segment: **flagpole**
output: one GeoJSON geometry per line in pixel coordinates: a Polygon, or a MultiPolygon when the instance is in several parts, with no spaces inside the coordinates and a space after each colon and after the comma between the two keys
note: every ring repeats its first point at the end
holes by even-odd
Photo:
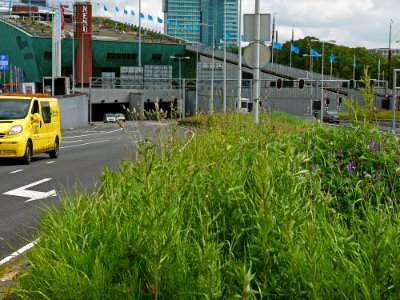
{"type": "Polygon", "coordinates": [[[355,73],[356,61],[355,54],[354,52],[353,63],[353,80],[355,80],[355,73]]]}
{"type": "Polygon", "coordinates": [[[139,55],[138,62],[138,66],[140,67],[142,66],[141,57],[141,38],[142,40],[141,33],[141,0],[139,0],[139,42],[138,57],[139,55]]]}
{"type": "Polygon", "coordinates": [[[238,107],[236,108],[240,109],[241,107],[241,98],[242,78],[242,56],[241,51],[242,53],[241,42],[241,19],[242,1],[238,0],[238,49],[238,84],[237,93],[238,101],[237,103],[238,107]]]}
{"type": "Polygon", "coordinates": [[[332,56],[331,54],[330,61],[330,80],[332,80],[332,69],[333,61],[332,56]]]}
{"type": "Polygon", "coordinates": [[[291,40],[290,53],[290,67],[292,67],[292,47],[294,40],[294,29],[292,25],[292,36],[291,40]]]}
{"type": "Polygon", "coordinates": [[[275,36],[274,38],[275,28],[275,17],[276,13],[274,13],[273,16],[272,33],[272,39],[271,60],[272,66],[274,62],[274,40],[275,36]]]}
{"type": "Polygon", "coordinates": [[[223,78],[223,112],[226,113],[226,75],[226,52],[226,0],[224,0],[224,55],[223,59],[224,59],[223,78]]]}

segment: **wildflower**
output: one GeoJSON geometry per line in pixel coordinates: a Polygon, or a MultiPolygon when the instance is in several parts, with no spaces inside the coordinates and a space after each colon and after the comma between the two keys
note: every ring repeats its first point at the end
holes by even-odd
{"type": "Polygon", "coordinates": [[[321,191],[324,191],[325,189],[325,184],[321,184],[321,191]]]}
{"type": "Polygon", "coordinates": [[[385,189],[390,189],[390,184],[388,183],[385,184],[385,189]]]}
{"type": "Polygon", "coordinates": [[[396,163],[400,163],[400,155],[398,158],[397,156],[396,163]]]}
{"type": "Polygon", "coordinates": [[[376,172],[374,176],[375,180],[378,180],[380,176],[378,172],[376,172]]]}
{"type": "Polygon", "coordinates": [[[312,165],[311,167],[311,171],[315,171],[316,169],[315,165],[312,165]]]}
{"type": "Polygon", "coordinates": [[[324,172],[321,172],[320,175],[321,178],[325,177],[324,176],[324,172]]]}
{"type": "Polygon", "coordinates": [[[371,138],[369,142],[369,147],[370,151],[376,150],[375,149],[375,143],[373,139],[371,138]]]}
{"type": "Polygon", "coordinates": [[[368,194],[365,192],[362,193],[362,198],[365,199],[369,198],[368,197],[368,194]]]}
{"type": "Polygon", "coordinates": [[[349,174],[352,172],[352,167],[353,169],[354,163],[351,161],[350,160],[346,166],[346,168],[349,174]]]}

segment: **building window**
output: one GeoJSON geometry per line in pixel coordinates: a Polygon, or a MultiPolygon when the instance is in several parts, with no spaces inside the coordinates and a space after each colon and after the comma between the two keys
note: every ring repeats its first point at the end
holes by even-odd
{"type": "Polygon", "coordinates": [[[52,60],[52,52],[48,51],[45,51],[44,55],[44,59],[47,60],[52,60]]]}
{"type": "Polygon", "coordinates": [[[111,60],[128,61],[135,61],[137,56],[136,54],[130,53],[107,53],[106,58],[107,56],[107,60],[111,60]]]}
{"type": "Polygon", "coordinates": [[[156,62],[160,62],[162,57],[162,55],[160,54],[152,54],[152,56],[151,60],[156,62]]]}

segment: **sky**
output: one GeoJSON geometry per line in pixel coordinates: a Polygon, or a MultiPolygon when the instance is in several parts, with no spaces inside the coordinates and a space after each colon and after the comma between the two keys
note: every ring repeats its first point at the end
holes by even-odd
{"type": "MultiPolygon", "coordinates": [[[[400,48],[400,42],[396,43],[400,38],[400,0],[260,0],[260,13],[269,13],[275,16],[275,27],[278,32],[278,42],[282,43],[291,39],[293,30],[295,40],[308,36],[313,36],[323,41],[335,40],[336,44],[350,47],[385,48],[389,47],[389,37],[390,23],[392,28],[391,48],[400,48]]],[[[137,13],[139,0],[95,0],[99,2],[92,1],[94,14],[109,17],[127,22],[138,23],[137,13]],[[122,14],[125,7],[129,13],[132,8],[136,13],[135,18],[122,14]],[[115,6],[119,7],[119,13],[115,14],[115,6]],[[104,12],[104,3],[109,10],[104,12]]],[[[156,22],[157,17],[164,19],[162,8],[162,0],[141,0],[141,9],[145,17],[149,14],[155,18],[153,22],[142,19],[142,26],[163,32],[163,25],[156,22]]],[[[255,0],[242,0],[242,13],[253,14],[255,9],[255,0]]]]}

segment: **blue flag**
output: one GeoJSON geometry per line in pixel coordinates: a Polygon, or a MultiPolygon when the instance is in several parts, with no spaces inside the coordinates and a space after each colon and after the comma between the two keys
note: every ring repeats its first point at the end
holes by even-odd
{"type": "Polygon", "coordinates": [[[380,57],[378,60],[378,73],[380,73],[381,66],[380,57]]]}
{"type": "Polygon", "coordinates": [[[104,3],[104,11],[108,11],[108,9],[106,5],[104,3]]]}
{"type": "Polygon", "coordinates": [[[278,49],[279,51],[282,47],[282,45],[281,44],[277,42],[273,42],[273,49],[278,49]]]}
{"type": "Polygon", "coordinates": [[[148,15],[148,19],[149,21],[153,21],[153,17],[149,14],[148,15]]]}
{"type": "Polygon", "coordinates": [[[291,52],[294,52],[295,54],[299,55],[300,52],[298,47],[293,44],[291,46],[291,52]]]}
{"type": "Polygon", "coordinates": [[[319,58],[319,54],[318,53],[315,49],[311,48],[310,51],[310,55],[316,58],[319,58]]]}
{"type": "Polygon", "coordinates": [[[330,56],[330,64],[331,62],[332,64],[335,59],[336,58],[333,52],[334,51],[331,51],[330,56]]]}
{"type": "Polygon", "coordinates": [[[144,14],[141,12],[140,13],[140,18],[145,18],[144,14]]]}
{"type": "Polygon", "coordinates": [[[135,12],[131,9],[131,16],[135,16],[135,12]]]}
{"type": "Polygon", "coordinates": [[[186,31],[190,31],[190,26],[188,25],[185,26],[186,31]]]}
{"type": "Polygon", "coordinates": [[[128,13],[128,12],[125,8],[124,10],[124,14],[127,15],[128,13]]]}
{"type": "Polygon", "coordinates": [[[163,20],[161,18],[157,17],[157,22],[159,23],[163,23],[163,20]]]}
{"type": "Polygon", "coordinates": [[[116,12],[119,12],[119,8],[116,6],[115,8],[116,12]]]}
{"type": "Polygon", "coordinates": [[[225,39],[230,39],[231,38],[231,34],[228,32],[226,32],[225,35],[225,39]]]}
{"type": "Polygon", "coordinates": [[[199,31],[200,29],[199,25],[194,25],[193,30],[195,31],[199,31]]]}
{"type": "Polygon", "coordinates": [[[356,67],[356,57],[354,52],[353,65],[353,67],[356,67]]]}
{"type": "Polygon", "coordinates": [[[171,20],[169,19],[167,19],[167,24],[168,26],[171,25],[171,20]]]}
{"type": "Polygon", "coordinates": [[[177,20],[176,23],[177,28],[180,28],[181,26],[177,20]]]}

